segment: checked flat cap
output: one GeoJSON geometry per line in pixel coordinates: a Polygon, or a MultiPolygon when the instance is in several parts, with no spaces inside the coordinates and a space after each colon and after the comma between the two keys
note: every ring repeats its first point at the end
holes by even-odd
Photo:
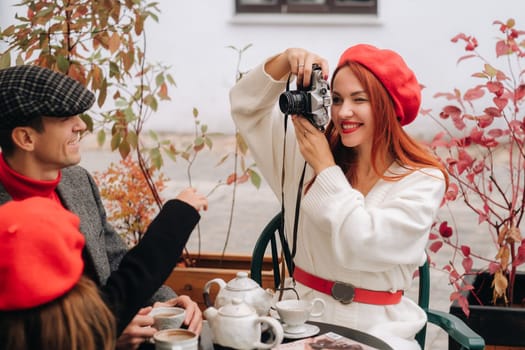
{"type": "Polygon", "coordinates": [[[42,116],[59,117],[74,116],[84,112],[92,106],[95,100],[94,94],[77,81],[63,74],[55,72],[49,69],[32,65],[21,65],[0,70],[0,129],[6,130],[25,125],[34,118],[42,116]]]}

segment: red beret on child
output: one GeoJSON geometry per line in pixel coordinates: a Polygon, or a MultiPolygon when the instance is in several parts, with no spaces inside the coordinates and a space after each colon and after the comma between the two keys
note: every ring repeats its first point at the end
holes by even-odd
{"type": "Polygon", "coordinates": [[[366,44],[360,44],[349,48],[341,55],[337,66],[338,68],[349,61],[357,62],[370,70],[386,89],[392,98],[395,108],[396,113],[402,126],[408,124],[414,120],[418,114],[421,102],[421,88],[414,73],[406,64],[402,57],[394,51],[382,49],[366,44]]]}
{"type": "Polygon", "coordinates": [[[84,265],[82,257],[82,250],[85,242],[84,237],[79,231],[80,220],[77,216],[63,208],[60,204],[50,199],[39,197],[34,197],[19,201],[10,201],[0,207],[0,310],[5,311],[26,309],[45,304],[65,294],[78,282],[82,274],[84,265]]]}

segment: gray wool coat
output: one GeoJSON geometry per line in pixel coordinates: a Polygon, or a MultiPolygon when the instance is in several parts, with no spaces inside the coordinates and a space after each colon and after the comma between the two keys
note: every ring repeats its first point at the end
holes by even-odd
{"type": "MultiPolygon", "coordinates": [[[[57,192],[65,208],[79,216],[80,220],[80,231],[84,234],[86,241],[84,252],[85,268],[85,274],[91,278],[100,286],[104,285],[111,272],[117,269],[122,258],[127,253],[127,247],[116,231],[108,222],[97,185],[88,171],[79,166],[72,166],[62,170],[61,180],[57,188],[57,192]]],[[[151,302],[167,300],[176,296],[175,292],[167,286],[162,286],[152,298],[151,302]]],[[[12,199],[0,182],[0,205],[12,199]]]]}

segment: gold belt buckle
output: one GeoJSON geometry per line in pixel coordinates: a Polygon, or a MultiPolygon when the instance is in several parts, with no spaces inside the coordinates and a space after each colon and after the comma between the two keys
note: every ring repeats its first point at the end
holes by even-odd
{"type": "Polygon", "coordinates": [[[355,294],[355,288],[352,284],[339,281],[335,281],[331,289],[331,294],[334,299],[344,304],[349,304],[353,301],[355,294]]]}

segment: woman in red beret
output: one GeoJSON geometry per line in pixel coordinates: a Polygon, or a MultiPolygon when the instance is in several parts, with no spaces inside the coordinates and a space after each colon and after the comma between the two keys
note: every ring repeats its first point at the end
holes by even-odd
{"type": "Polygon", "coordinates": [[[318,86],[325,86],[328,75],[328,61],[317,55],[300,48],[291,48],[270,58],[244,76],[230,91],[232,116],[265,178],[283,204],[285,229],[293,256],[295,288],[302,299],[322,298],[327,304],[321,320],[364,331],[382,338],[395,349],[419,349],[414,335],[426,324],[426,313],[402,293],[411,286],[413,273],[426,259],[425,249],[430,229],[449,181],[445,170],[436,159],[406,133],[402,127],[416,119],[421,102],[420,87],[414,74],[397,53],[362,44],[348,48],[341,56],[331,79],[331,97],[318,86]],[[315,94],[302,101],[296,96],[280,107],[286,112],[291,103],[305,103],[301,110],[308,118],[292,113],[293,128],[285,126],[286,117],[275,105],[287,86],[289,77],[297,77],[297,86],[308,86],[314,80],[315,94]],[[320,125],[313,115],[322,121],[323,108],[331,109],[329,125],[320,125]],[[317,74],[314,64],[321,68],[320,80],[317,74]]]}
{"type": "Polygon", "coordinates": [[[85,275],[85,262],[83,258],[86,239],[79,230],[80,218],[52,199],[36,196],[21,200],[12,200],[0,206],[0,350],[52,349],[57,350],[114,350],[117,343],[117,336],[166,279],[177,262],[190,234],[200,217],[198,212],[203,205],[207,207],[207,200],[192,189],[182,191],[175,199],[167,201],[151,225],[152,229],[122,260],[118,270],[113,272],[104,286],[100,287],[85,275]]]}

